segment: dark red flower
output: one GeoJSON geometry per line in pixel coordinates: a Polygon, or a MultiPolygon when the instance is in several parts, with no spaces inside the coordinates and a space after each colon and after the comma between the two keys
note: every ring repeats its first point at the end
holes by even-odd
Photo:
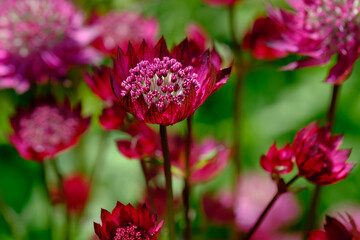
{"type": "MultiPolygon", "coordinates": [[[[190,175],[189,180],[191,184],[208,181],[216,176],[221,173],[226,166],[230,158],[230,149],[223,144],[217,142],[211,138],[206,138],[203,142],[199,143],[193,142],[191,146],[190,167],[190,175]]],[[[176,167],[178,171],[174,171],[174,173],[182,175],[184,171],[185,167],[185,146],[186,144],[184,139],[178,136],[170,138],[169,144],[171,163],[175,170],[176,167]]]]}
{"type": "Polygon", "coordinates": [[[113,103],[110,107],[106,108],[104,108],[100,116],[99,115],[99,120],[102,127],[106,130],[117,130],[122,129],[127,119],[127,113],[120,108],[117,103],[113,103]]]}
{"type": "Polygon", "coordinates": [[[316,122],[313,122],[299,131],[296,135],[294,141],[293,148],[296,159],[296,163],[299,170],[299,174],[311,182],[322,185],[335,183],[345,178],[350,172],[354,165],[353,163],[346,163],[351,151],[351,149],[338,150],[338,149],[341,144],[343,136],[341,135],[331,135],[331,131],[329,126],[319,128],[316,122]]]}
{"type": "Polygon", "coordinates": [[[105,130],[109,130],[120,129],[122,128],[127,117],[127,115],[125,111],[121,109],[121,106],[115,102],[117,98],[114,96],[110,81],[110,72],[109,74],[110,69],[105,66],[100,67],[102,68],[93,68],[93,75],[86,73],[84,78],[86,83],[95,94],[104,101],[106,105],[110,105],[108,107],[104,108],[99,118],[100,123],[105,130]]]}
{"type": "Polygon", "coordinates": [[[121,140],[117,141],[117,145],[120,152],[127,157],[131,159],[142,159],[146,157],[153,157],[156,151],[159,147],[158,145],[159,141],[159,137],[157,133],[147,125],[143,123],[133,123],[124,131],[130,135],[132,139],[126,140],[121,140]]]}
{"type": "Polygon", "coordinates": [[[81,106],[79,105],[73,109],[72,109],[68,100],[66,100],[61,105],[52,100],[47,100],[45,101],[39,101],[33,104],[27,109],[18,109],[17,113],[11,118],[11,123],[14,133],[9,136],[10,141],[15,147],[21,156],[26,159],[41,162],[48,158],[54,158],[57,153],[76,144],[79,138],[87,129],[90,123],[90,118],[83,118],[81,115],[81,106]]]}
{"type": "Polygon", "coordinates": [[[349,217],[349,221],[352,226],[352,228],[348,229],[345,225],[336,219],[332,217],[326,216],[326,222],[324,226],[325,230],[326,231],[314,231],[309,233],[309,240],[360,240],[360,234],[356,227],[355,223],[354,222],[350,216],[349,217]]]}
{"type": "Polygon", "coordinates": [[[154,240],[156,239],[163,224],[163,220],[157,225],[156,215],[151,215],[145,204],[136,209],[130,204],[124,206],[121,202],[117,202],[116,206],[111,213],[106,210],[102,209],[101,212],[101,217],[102,225],[94,223],[95,234],[96,233],[100,240],[154,240]]]}
{"type": "Polygon", "coordinates": [[[293,167],[294,157],[292,148],[290,144],[286,144],[283,148],[277,149],[275,141],[274,144],[271,146],[267,155],[262,155],[261,158],[260,163],[263,169],[271,173],[282,174],[288,173],[292,171],[293,167]]]}
{"type": "Polygon", "coordinates": [[[80,174],[75,174],[70,176],[66,176],[63,180],[63,189],[64,199],[66,206],[68,212],[73,213],[78,213],[82,212],[87,202],[90,190],[90,181],[84,176],[80,174]]]}
{"type": "Polygon", "coordinates": [[[174,47],[171,53],[169,52],[164,38],[161,38],[154,48],[150,48],[144,41],[136,53],[130,43],[126,55],[119,47],[118,55],[111,73],[111,80],[114,92],[118,99],[118,101],[125,110],[135,116],[143,122],[164,125],[171,125],[183,120],[193,114],[198,107],[214,92],[222,85],[227,82],[231,69],[217,70],[211,62],[211,53],[207,51],[195,58],[189,48],[189,43],[186,39],[180,44],[174,47]]]}
{"type": "Polygon", "coordinates": [[[285,51],[272,48],[268,45],[268,41],[274,41],[280,38],[281,29],[279,25],[275,21],[268,17],[262,17],[255,20],[254,24],[250,30],[246,34],[243,41],[243,48],[251,51],[252,55],[257,59],[262,60],[272,60],[285,57],[289,54],[285,51]]]}

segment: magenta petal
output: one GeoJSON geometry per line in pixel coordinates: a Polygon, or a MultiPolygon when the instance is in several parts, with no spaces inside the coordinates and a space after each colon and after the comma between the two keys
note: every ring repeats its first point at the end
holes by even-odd
{"type": "Polygon", "coordinates": [[[329,56],[322,58],[318,59],[314,58],[308,58],[295,62],[289,64],[281,68],[281,70],[293,70],[306,67],[310,67],[320,65],[326,64],[329,60],[330,62],[330,56],[329,56]]]}
{"type": "Polygon", "coordinates": [[[347,54],[348,55],[339,54],[337,63],[331,68],[328,76],[326,80],[325,81],[336,85],[340,84],[346,80],[348,78],[352,71],[353,66],[356,61],[358,57],[358,53],[356,51],[352,51],[347,54]]]}

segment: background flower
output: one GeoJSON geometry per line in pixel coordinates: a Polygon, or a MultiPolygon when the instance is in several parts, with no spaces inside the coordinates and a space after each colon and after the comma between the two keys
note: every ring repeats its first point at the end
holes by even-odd
{"type": "Polygon", "coordinates": [[[68,100],[63,101],[60,105],[52,100],[40,100],[26,109],[19,109],[17,113],[11,118],[11,123],[14,133],[9,136],[9,140],[23,158],[40,162],[44,161],[47,158],[54,158],[57,154],[59,152],[76,144],[81,135],[86,131],[90,123],[90,118],[83,118],[81,115],[81,106],[79,105],[72,109],[68,100]]]}
{"type": "Polygon", "coordinates": [[[21,93],[28,90],[31,82],[43,83],[48,81],[49,79],[58,81],[64,79],[70,67],[77,64],[86,64],[95,63],[100,60],[99,56],[95,50],[86,46],[97,36],[97,32],[94,28],[84,27],[83,22],[83,15],[75,7],[72,3],[66,0],[6,0],[1,2],[0,14],[2,20],[0,24],[1,35],[0,42],[0,88],[14,88],[17,92],[21,93]]]}

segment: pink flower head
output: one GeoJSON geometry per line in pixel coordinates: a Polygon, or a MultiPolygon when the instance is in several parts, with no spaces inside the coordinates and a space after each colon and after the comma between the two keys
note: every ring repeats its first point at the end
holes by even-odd
{"type": "Polygon", "coordinates": [[[346,163],[351,151],[350,149],[339,150],[343,137],[342,135],[336,135],[332,136],[329,126],[319,128],[316,122],[313,122],[299,131],[294,138],[293,150],[296,157],[296,163],[299,170],[299,174],[311,182],[322,185],[331,184],[335,183],[347,177],[354,165],[353,163],[346,163]]]}
{"type": "Polygon", "coordinates": [[[360,234],[356,227],[356,226],[353,220],[349,215],[348,218],[350,219],[346,220],[350,223],[343,224],[338,220],[332,217],[326,216],[326,222],[324,226],[325,230],[326,231],[314,231],[309,233],[309,235],[308,240],[360,240],[360,234]],[[345,225],[350,225],[352,227],[350,228],[349,228],[345,225]]]}
{"type": "Polygon", "coordinates": [[[0,88],[13,88],[18,92],[23,92],[29,89],[30,82],[46,82],[49,78],[53,80],[60,80],[64,78],[69,68],[75,64],[88,64],[98,62],[100,59],[96,50],[86,46],[96,37],[97,33],[94,28],[85,28],[83,25],[83,16],[70,1],[64,0],[3,0],[1,4],[0,14],[1,18],[0,25],[1,36],[0,41],[0,88]]]}
{"type": "Polygon", "coordinates": [[[277,149],[275,141],[274,144],[271,146],[267,155],[262,155],[261,158],[260,163],[263,169],[271,173],[280,174],[284,174],[288,173],[292,171],[293,167],[294,158],[292,148],[290,144],[286,144],[283,148],[277,149]]]}
{"type": "MultiPolygon", "coordinates": [[[[244,175],[239,179],[238,184],[237,192],[234,200],[235,222],[240,231],[249,231],[253,226],[265,208],[277,191],[276,184],[268,176],[256,173],[249,173],[244,175]]],[[[293,193],[283,193],[278,199],[268,213],[266,217],[255,233],[254,239],[262,239],[256,237],[261,236],[271,235],[282,227],[288,225],[298,217],[300,212],[299,206],[293,193]]]]}
{"type": "Polygon", "coordinates": [[[231,7],[235,5],[236,1],[237,2],[242,0],[205,0],[203,1],[210,5],[215,6],[221,5],[223,6],[227,6],[231,7]]]}
{"type": "Polygon", "coordinates": [[[126,112],[115,102],[116,98],[113,93],[110,80],[110,70],[107,66],[103,66],[100,68],[93,68],[93,75],[86,73],[84,77],[85,81],[92,91],[109,106],[103,109],[102,113],[99,118],[100,123],[105,130],[109,130],[120,129],[122,128],[127,117],[126,112]]]}
{"type": "Polygon", "coordinates": [[[221,225],[227,225],[233,223],[234,223],[235,217],[234,211],[233,208],[233,195],[231,191],[223,190],[214,195],[211,195],[207,194],[203,196],[202,203],[204,212],[208,220],[209,220],[221,225]]]}
{"type": "MultiPolygon", "coordinates": [[[[213,138],[209,138],[200,143],[195,143],[194,141],[191,147],[190,166],[190,176],[189,180],[191,184],[208,181],[216,176],[221,173],[226,166],[230,158],[230,149],[223,144],[216,142],[213,138]]],[[[180,172],[183,172],[185,168],[185,148],[186,142],[181,138],[177,136],[171,139],[169,143],[170,155],[172,166],[177,167],[180,172]]]]}
{"type": "Polygon", "coordinates": [[[279,25],[272,19],[268,17],[261,17],[256,19],[252,27],[246,34],[243,41],[243,48],[251,51],[252,55],[257,59],[262,60],[272,60],[285,57],[289,54],[285,51],[279,50],[271,47],[267,44],[271,41],[274,41],[280,39],[280,35],[281,29],[279,25]]]}
{"type": "Polygon", "coordinates": [[[92,21],[92,24],[98,27],[101,32],[99,37],[93,42],[93,46],[103,52],[110,54],[116,55],[118,45],[123,51],[126,51],[129,41],[130,41],[136,50],[141,44],[144,39],[149,46],[153,46],[156,42],[157,37],[158,33],[158,25],[157,20],[153,18],[149,19],[145,19],[140,15],[136,13],[128,12],[121,13],[115,12],[111,12],[106,15],[99,17],[92,21]]]}
{"type": "Polygon", "coordinates": [[[32,105],[27,109],[19,109],[15,115],[11,119],[11,123],[14,133],[9,136],[10,141],[15,147],[21,156],[26,159],[42,162],[47,158],[54,158],[57,153],[76,144],[79,138],[87,129],[90,123],[90,118],[83,118],[81,115],[81,107],[79,104],[76,108],[72,109],[68,100],[65,100],[63,104],[58,104],[51,100],[39,101],[32,105]]]}
{"type": "Polygon", "coordinates": [[[114,92],[118,99],[118,101],[124,109],[142,121],[147,123],[158,124],[165,126],[174,124],[185,119],[193,114],[198,107],[214,92],[222,85],[227,82],[231,69],[217,70],[211,62],[211,56],[209,50],[194,58],[193,54],[189,49],[189,41],[186,39],[180,44],[174,47],[171,53],[169,52],[164,38],[161,38],[154,48],[150,48],[144,41],[137,52],[136,52],[130,43],[126,55],[119,47],[118,55],[111,73],[111,79],[114,92]]]}
{"type": "Polygon", "coordinates": [[[146,157],[154,157],[155,153],[158,148],[159,137],[157,133],[147,125],[143,123],[133,123],[124,131],[131,136],[131,140],[121,140],[117,141],[117,145],[120,152],[127,157],[131,159],[142,159],[146,157]]]}
{"type": "Polygon", "coordinates": [[[86,205],[89,196],[90,188],[90,182],[87,178],[80,174],[75,174],[70,176],[66,176],[63,180],[63,189],[64,199],[66,206],[68,212],[73,213],[81,213],[86,205]]]}
{"type": "Polygon", "coordinates": [[[282,40],[276,41],[271,46],[280,50],[308,56],[308,58],[290,64],[283,69],[291,70],[299,68],[318,65],[322,65],[330,61],[332,55],[338,54],[338,61],[331,69],[326,81],[335,84],[340,84],[347,79],[358,56],[360,41],[360,27],[359,22],[360,18],[358,13],[360,9],[360,3],[356,0],[331,1],[311,0],[288,0],[289,4],[295,9],[295,12],[288,12],[282,9],[278,10],[270,9],[270,14],[272,18],[280,24],[283,29],[282,36],[282,40]]]}
{"type": "Polygon", "coordinates": [[[156,239],[163,224],[163,220],[157,225],[156,215],[151,215],[145,204],[135,209],[131,204],[125,205],[119,202],[117,202],[116,206],[111,213],[106,210],[102,209],[101,212],[101,217],[102,225],[94,223],[95,234],[96,233],[100,240],[128,240],[132,239],[137,240],[154,240],[156,239]]]}

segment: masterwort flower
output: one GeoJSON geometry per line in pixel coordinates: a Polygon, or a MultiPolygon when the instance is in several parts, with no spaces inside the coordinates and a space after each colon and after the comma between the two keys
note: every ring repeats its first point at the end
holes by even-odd
{"type": "Polygon", "coordinates": [[[149,48],[145,41],[136,52],[130,43],[126,55],[119,47],[118,55],[111,73],[111,79],[114,92],[117,97],[119,102],[125,110],[135,116],[142,121],[147,123],[158,124],[165,126],[174,124],[185,119],[193,114],[198,107],[214,92],[228,80],[231,68],[227,68],[222,70],[217,70],[211,62],[210,52],[206,51],[195,58],[189,50],[189,41],[186,39],[180,44],[174,47],[171,53],[169,52],[164,38],[161,38],[154,48],[149,48]]]}
{"type": "Polygon", "coordinates": [[[76,108],[71,109],[69,101],[65,100],[62,104],[58,104],[53,100],[48,100],[44,101],[39,101],[32,105],[27,109],[19,109],[15,115],[11,119],[11,123],[14,133],[9,136],[10,141],[15,147],[21,156],[25,159],[41,162],[48,158],[54,158],[57,153],[76,144],[79,138],[87,129],[90,123],[90,118],[83,118],[81,115],[81,107],[79,104],[76,108]]]}
{"type": "Polygon", "coordinates": [[[86,46],[95,38],[97,32],[93,29],[83,27],[83,16],[75,7],[71,2],[64,0],[5,0],[1,2],[0,15],[0,88],[13,88],[18,92],[22,92],[27,91],[31,82],[38,82],[43,83],[50,79],[55,80],[63,80],[70,66],[77,64],[86,64],[98,62],[99,58],[96,50],[86,46]]]}
{"type": "Polygon", "coordinates": [[[114,96],[110,80],[110,68],[106,67],[107,66],[103,66],[99,68],[95,67],[92,70],[92,74],[86,73],[84,76],[85,81],[92,91],[104,102],[105,106],[99,118],[100,123],[103,128],[107,130],[121,129],[124,125],[127,119],[127,115],[125,111],[121,109],[121,107],[116,101],[117,98],[114,96]]]}
{"type": "MultiPolygon", "coordinates": [[[[230,159],[230,149],[223,144],[218,142],[211,138],[208,138],[203,141],[199,143],[192,141],[191,148],[191,154],[189,163],[190,165],[190,173],[189,180],[191,184],[207,181],[213,178],[222,172],[230,159]]],[[[175,136],[170,139],[169,143],[170,155],[171,161],[173,168],[179,171],[174,173],[184,174],[185,166],[185,151],[186,141],[182,138],[178,136],[175,136]]]]}
{"type": "Polygon", "coordinates": [[[154,157],[156,152],[161,146],[158,146],[159,140],[159,135],[150,127],[143,123],[132,123],[127,129],[123,130],[132,137],[129,139],[119,140],[116,142],[119,150],[122,154],[128,158],[133,159],[143,159],[147,157],[154,157]]]}
{"type": "Polygon", "coordinates": [[[125,12],[121,13],[115,12],[111,12],[106,15],[100,17],[96,17],[92,20],[92,24],[98,28],[100,32],[100,36],[93,41],[93,46],[103,52],[111,54],[116,55],[118,45],[123,51],[126,51],[129,41],[133,44],[133,47],[137,49],[141,44],[144,39],[150,47],[156,43],[158,34],[158,25],[157,20],[153,18],[147,19],[136,13],[132,12],[125,12]]]}
{"type": "Polygon", "coordinates": [[[261,60],[273,60],[287,56],[288,54],[287,52],[270,47],[268,43],[277,40],[281,38],[281,27],[274,20],[269,17],[261,17],[256,19],[252,27],[246,34],[243,40],[242,47],[245,49],[250,50],[254,58],[261,60]]]}
{"type": "Polygon", "coordinates": [[[347,177],[354,165],[354,163],[346,163],[347,160],[351,152],[351,149],[347,149],[339,150],[343,137],[342,135],[331,135],[331,131],[329,126],[326,126],[319,128],[316,122],[313,122],[299,131],[294,138],[293,149],[296,159],[296,163],[299,170],[299,174],[311,182],[322,185],[333,184],[347,177]]]}
{"type": "Polygon", "coordinates": [[[117,202],[116,206],[111,213],[106,210],[102,209],[101,213],[101,217],[102,225],[94,223],[95,232],[100,240],[154,240],[156,239],[163,224],[163,220],[157,225],[156,215],[151,215],[145,204],[137,209],[134,208],[131,204],[125,205],[119,202],[117,202]]]}
{"type": "Polygon", "coordinates": [[[330,61],[331,57],[337,53],[338,58],[337,62],[331,69],[326,81],[335,84],[340,84],[347,79],[351,72],[358,55],[360,43],[360,1],[356,0],[333,0],[329,1],[317,0],[288,0],[289,4],[294,8],[295,12],[290,12],[283,10],[275,10],[270,8],[270,14],[272,18],[283,27],[282,40],[274,42],[272,46],[280,50],[308,56],[306,59],[289,64],[285,69],[292,70],[298,68],[324,64],[330,61]]]}
{"type": "Polygon", "coordinates": [[[326,231],[313,231],[309,233],[309,235],[308,240],[360,240],[360,234],[358,230],[354,221],[351,216],[348,216],[348,220],[344,218],[344,221],[349,222],[349,223],[344,224],[338,220],[332,217],[328,216],[326,216],[326,222],[324,226],[324,230],[326,231]]]}
{"type": "Polygon", "coordinates": [[[294,162],[293,150],[290,144],[286,144],[283,148],[277,149],[275,141],[274,143],[270,148],[267,154],[266,155],[262,155],[261,158],[260,163],[263,169],[271,173],[280,174],[285,174],[291,172],[293,168],[294,162]]]}

